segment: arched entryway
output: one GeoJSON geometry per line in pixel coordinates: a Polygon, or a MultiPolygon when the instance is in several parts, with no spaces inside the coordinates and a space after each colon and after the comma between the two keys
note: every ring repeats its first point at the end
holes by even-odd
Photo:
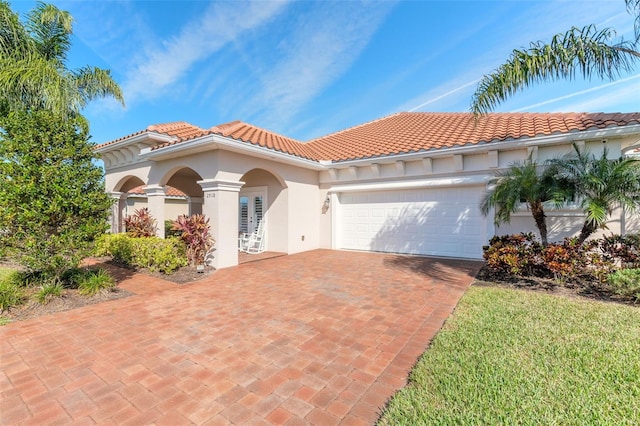
{"type": "Polygon", "coordinates": [[[264,221],[265,231],[265,250],[288,253],[288,196],[287,187],[283,179],[277,175],[264,169],[257,168],[246,172],[239,180],[245,184],[240,188],[238,214],[239,233],[253,232],[261,221],[264,221]]]}
{"type": "Polygon", "coordinates": [[[129,213],[130,208],[129,204],[132,200],[128,199],[130,194],[135,188],[144,188],[145,182],[137,176],[127,176],[120,180],[110,193],[113,200],[110,222],[110,233],[119,233],[125,231],[124,223],[124,219],[129,213]]]}
{"type": "Polygon", "coordinates": [[[168,172],[157,184],[149,184],[143,188],[148,200],[148,207],[152,216],[158,221],[158,236],[164,236],[166,229],[170,226],[169,221],[177,219],[178,216],[183,215],[202,214],[203,192],[201,187],[197,182],[203,179],[199,174],[189,167],[176,167],[168,172]]]}

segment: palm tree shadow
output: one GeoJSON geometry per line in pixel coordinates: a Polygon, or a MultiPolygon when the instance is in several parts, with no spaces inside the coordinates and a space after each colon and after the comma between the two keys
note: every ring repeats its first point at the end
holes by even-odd
{"type": "Polygon", "coordinates": [[[459,259],[416,256],[398,255],[384,261],[386,266],[402,270],[408,270],[428,278],[453,285],[457,284],[462,276],[474,278],[480,270],[484,263],[483,261],[465,260],[459,259]]]}

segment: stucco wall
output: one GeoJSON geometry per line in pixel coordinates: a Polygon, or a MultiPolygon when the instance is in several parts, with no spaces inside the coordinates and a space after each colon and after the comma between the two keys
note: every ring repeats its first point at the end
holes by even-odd
{"type": "MultiPolygon", "coordinates": [[[[555,144],[525,145],[512,142],[477,147],[485,152],[470,152],[456,155],[440,156],[436,153],[422,157],[405,159],[401,162],[382,160],[377,165],[365,164],[347,167],[336,164],[336,170],[320,172],[320,187],[319,200],[323,201],[326,197],[327,189],[333,186],[383,183],[388,182],[409,182],[419,180],[440,179],[448,177],[490,177],[507,168],[515,162],[525,161],[531,153],[541,163],[547,160],[558,158],[574,149],[570,142],[555,144]],[[491,153],[487,151],[498,151],[491,153]]],[[[576,206],[557,211],[551,208],[546,210],[550,241],[559,241],[566,237],[579,235],[584,218],[581,209],[576,206]]],[[[610,158],[618,158],[625,148],[638,143],[638,135],[626,137],[599,138],[584,141],[585,147],[598,157],[607,148],[610,158]]],[[[640,232],[640,215],[616,210],[607,225],[607,229],[599,231],[596,235],[626,232],[640,232]]],[[[527,232],[537,232],[533,219],[524,208],[522,211],[513,215],[510,224],[504,224],[492,230],[488,235],[527,232]]],[[[329,213],[320,216],[320,247],[330,248],[332,244],[331,227],[335,226],[329,213]]]]}
{"type": "MultiPolygon", "coordinates": [[[[181,215],[189,215],[189,207],[186,199],[165,198],[165,205],[164,216],[166,220],[174,220],[181,215]]],[[[145,197],[127,197],[125,215],[131,215],[137,210],[148,207],[147,198],[145,197]]]]}

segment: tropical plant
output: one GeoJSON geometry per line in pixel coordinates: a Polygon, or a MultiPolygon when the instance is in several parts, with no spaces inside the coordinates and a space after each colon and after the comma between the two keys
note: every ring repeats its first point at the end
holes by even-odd
{"type": "Polygon", "coordinates": [[[157,223],[156,219],[152,217],[147,207],[133,211],[135,214],[127,216],[124,220],[125,227],[127,234],[135,238],[156,236],[157,228],[156,223],[157,223]]]}
{"type": "Polygon", "coordinates": [[[605,236],[600,243],[600,249],[605,257],[611,260],[619,263],[621,267],[633,267],[640,268],[640,234],[630,234],[626,235],[612,234],[614,235],[605,236]]]}
{"type": "Polygon", "coordinates": [[[589,79],[593,75],[599,78],[613,80],[625,72],[632,70],[640,57],[638,50],[640,43],[640,0],[625,0],[628,12],[635,17],[635,41],[626,41],[622,39],[614,40],[616,32],[610,28],[599,30],[592,24],[581,29],[574,27],[563,34],[556,34],[548,44],[541,41],[531,43],[528,49],[515,49],[508,60],[492,72],[481,79],[472,98],[470,110],[477,116],[491,111],[499,104],[515,93],[535,83],[565,79],[574,79],[577,74],[589,79]]]}
{"type": "Polygon", "coordinates": [[[200,265],[204,264],[205,258],[207,253],[213,246],[215,242],[210,233],[209,219],[203,215],[197,214],[189,216],[181,215],[173,223],[172,229],[181,232],[181,238],[187,246],[187,255],[191,265],[200,265]]]}
{"type": "Polygon", "coordinates": [[[540,268],[543,263],[543,256],[544,248],[539,242],[535,240],[533,233],[521,233],[521,234],[498,236],[492,237],[488,246],[484,248],[483,256],[487,263],[487,267],[496,272],[514,276],[520,275],[525,276],[532,276],[539,275],[540,268]]]}
{"type": "Polygon", "coordinates": [[[52,299],[61,295],[63,290],[62,282],[46,282],[48,283],[43,283],[40,289],[36,294],[36,298],[40,304],[46,304],[52,299]]]}
{"type": "Polygon", "coordinates": [[[0,274],[0,313],[13,306],[20,305],[25,298],[25,294],[21,280],[21,274],[17,271],[13,270],[6,273],[0,274]]]}
{"type": "Polygon", "coordinates": [[[67,55],[71,46],[73,17],[68,13],[50,4],[40,3],[26,15],[25,21],[21,22],[17,13],[13,12],[7,2],[0,0],[0,116],[14,110],[47,110],[62,116],[76,115],[91,100],[111,96],[124,105],[121,89],[111,76],[109,70],[88,66],[77,69],[68,69],[67,64],[67,55]]]}
{"type": "Polygon", "coordinates": [[[44,279],[59,280],[65,271],[76,266],[90,251],[93,239],[105,231],[112,202],[104,190],[102,169],[93,163],[93,149],[89,142],[86,128],[79,119],[60,120],[58,116],[46,111],[21,112],[17,111],[0,118],[0,181],[0,226],[3,231],[0,237],[0,246],[24,268],[26,272],[41,273],[44,279]]]}
{"type": "Polygon", "coordinates": [[[115,281],[107,271],[101,268],[93,270],[87,270],[78,282],[78,290],[81,295],[92,296],[101,291],[105,291],[113,289],[115,286],[115,281]]]}
{"type": "Polygon", "coordinates": [[[624,156],[614,160],[608,159],[608,151],[606,147],[599,158],[586,149],[582,149],[574,144],[574,151],[560,159],[552,160],[556,178],[568,183],[584,211],[586,215],[578,240],[581,244],[598,229],[606,227],[606,223],[614,208],[622,207],[630,211],[636,211],[640,209],[640,160],[624,156]]]}
{"type": "Polygon", "coordinates": [[[545,203],[550,202],[559,207],[564,203],[568,194],[561,182],[555,178],[556,171],[554,166],[540,166],[530,157],[523,163],[518,162],[514,163],[505,171],[498,173],[482,200],[480,205],[483,215],[488,215],[491,209],[495,208],[494,221],[496,225],[510,222],[511,215],[521,208],[522,202],[526,204],[533,217],[540,234],[542,243],[545,247],[548,243],[546,219],[544,208],[545,203]]]}

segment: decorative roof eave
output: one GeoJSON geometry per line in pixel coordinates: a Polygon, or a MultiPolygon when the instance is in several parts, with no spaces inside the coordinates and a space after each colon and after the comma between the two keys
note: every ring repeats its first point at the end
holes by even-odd
{"type": "Polygon", "coordinates": [[[162,160],[168,158],[173,158],[211,150],[219,149],[238,153],[282,163],[289,164],[314,170],[324,170],[325,166],[319,162],[272,149],[239,141],[233,138],[215,134],[209,134],[204,136],[195,138],[190,140],[166,146],[153,149],[149,147],[142,150],[139,157],[143,159],[154,161],[162,160]]]}
{"type": "Polygon", "coordinates": [[[96,153],[104,153],[114,151],[133,144],[149,142],[154,143],[165,143],[175,141],[177,137],[152,131],[144,131],[146,132],[139,133],[115,142],[96,147],[95,150],[96,153]]]}
{"type": "Polygon", "coordinates": [[[620,137],[635,134],[640,134],[640,124],[617,126],[549,135],[494,141],[482,142],[437,149],[423,150],[405,153],[396,153],[379,156],[345,160],[319,161],[326,168],[346,168],[352,166],[365,166],[377,163],[391,163],[397,161],[410,161],[429,157],[434,158],[466,153],[471,152],[480,153],[495,150],[513,150],[531,146],[537,146],[560,143],[569,143],[580,140],[588,140],[611,137],[620,137]]]}

